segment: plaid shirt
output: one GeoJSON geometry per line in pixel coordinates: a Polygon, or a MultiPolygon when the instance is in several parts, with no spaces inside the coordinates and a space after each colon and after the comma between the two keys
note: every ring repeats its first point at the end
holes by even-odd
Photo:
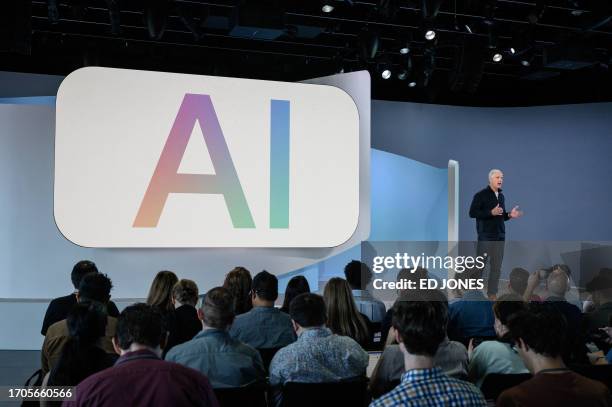
{"type": "Polygon", "coordinates": [[[480,406],[486,406],[486,401],[480,392],[473,384],[446,376],[440,368],[435,367],[431,369],[416,369],[405,372],[402,376],[401,383],[390,392],[371,403],[369,407],[424,406],[428,407],[451,406],[465,407],[480,406]]]}

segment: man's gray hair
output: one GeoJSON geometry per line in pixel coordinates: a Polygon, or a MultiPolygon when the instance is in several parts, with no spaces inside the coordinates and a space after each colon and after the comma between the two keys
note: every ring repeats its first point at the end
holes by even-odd
{"type": "Polygon", "coordinates": [[[497,169],[491,169],[489,172],[488,179],[491,180],[491,179],[495,173],[499,173],[503,174],[503,172],[501,170],[497,169]]]}

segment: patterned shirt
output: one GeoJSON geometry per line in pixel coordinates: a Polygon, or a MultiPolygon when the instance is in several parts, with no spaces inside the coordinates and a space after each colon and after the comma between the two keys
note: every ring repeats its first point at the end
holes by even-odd
{"type": "Polygon", "coordinates": [[[317,383],[338,381],[365,375],[366,368],[369,360],[368,354],[351,338],[334,334],[327,328],[317,327],[319,328],[309,328],[302,332],[297,341],[278,351],[271,362],[270,369],[270,384],[274,386],[283,384],[287,382],[298,382],[317,383]]]}
{"type": "Polygon", "coordinates": [[[473,384],[446,376],[440,368],[435,367],[430,369],[418,369],[410,370],[403,374],[401,383],[390,392],[371,403],[369,407],[424,406],[429,407],[452,406],[464,407],[481,406],[486,406],[486,402],[482,394],[473,384]]]}

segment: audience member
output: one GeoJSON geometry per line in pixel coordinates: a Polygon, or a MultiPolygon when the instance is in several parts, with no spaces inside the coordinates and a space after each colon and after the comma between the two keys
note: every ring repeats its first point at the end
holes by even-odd
{"type": "Polygon", "coordinates": [[[270,385],[275,386],[283,385],[287,382],[306,382],[310,383],[331,382],[364,376],[369,358],[367,353],[351,338],[334,334],[325,326],[326,320],[326,310],[323,298],[316,294],[306,293],[295,297],[290,306],[290,314],[293,326],[298,336],[297,341],[278,351],[272,360],[270,367],[270,385]]]}
{"type": "Polygon", "coordinates": [[[345,277],[351,288],[355,303],[359,312],[366,316],[370,321],[378,323],[382,321],[385,315],[385,304],[372,296],[371,292],[366,289],[372,278],[372,273],[369,267],[365,263],[355,260],[353,260],[345,266],[344,271],[345,277]]]}
{"type": "Polygon", "coordinates": [[[255,349],[231,337],[228,333],[228,329],[235,317],[233,309],[234,300],[228,289],[218,287],[210,290],[206,295],[202,306],[198,312],[198,316],[202,320],[203,330],[195,336],[192,340],[176,346],[166,354],[166,360],[178,363],[199,371],[206,375],[214,388],[229,387],[238,387],[265,380],[265,372],[260,355],[255,349]]]}
{"type": "MultiPolygon", "coordinates": [[[[374,370],[370,379],[370,388],[372,396],[376,398],[390,390],[390,384],[399,381],[402,375],[405,371],[404,356],[398,344],[391,344],[386,346],[374,370]]],[[[460,379],[467,379],[468,355],[466,347],[461,343],[454,341],[449,341],[446,336],[438,347],[433,359],[433,366],[438,367],[448,376],[460,379]]],[[[414,295],[411,299],[405,301],[421,301],[425,300],[434,301],[438,301],[444,305],[445,312],[443,316],[444,331],[446,331],[448,320],[448,303],[446,298],[439,290],[433,290],[425,295],[414,295]]],[[[391,327],[389,336],[395,339],[395,328],[391,327]]]]}
{"type": "Polygon", "coordinates": [[[447,376],[440,368],[434,366],[434,356],[440,344],[446,336],[445,328],[447,319],[447,310],[443,301],[400,301],[393,307],[393,321],[394,333],[404,356],[405,372],[401,378],[401,383],[390,392],[372,402],[371,407],[418,406],[487,406],[483,396],[473,384],[447,376]]]}
{"type": "MultiPolygon", "coordinates": [[[[45,314],[41,330],[42,336],[46,335],[48,328],[56,322],[66,319],[68,314],[77,301],[76,295],[80,282],[85,275],[92,272],[98,273],[98,269],[93,262],[86,260],[82,260],[75,264],[71,273],[71,280],[75,290],[74,292],[66,296],[55,298],[50,303],[45,314]]],[[[107,305],[107,312],[109,316],[116,317],[120,314],[115,304],[110,300],[107,305]]]]}
{"type": "Polygon", "coordinates": [[[253,278],[251,297],[253,308],[245,314],[237,316],[230,330],[231,336],[257,349],[271,349],[283,347],[295,341],[295,336],[293,331],[290,316],[273,306],[278,296],[278,282],[277,277],[263,270],[253,278]]]}
{"type": "Polygon", "coordinates": [[[112,339],[116,351],[121,355],[113,367],[93,375],[81,382],[76,389],[76,400],[72,402],[65,402],[64,406],[88,406],[113,407],[122,405],[137,406],[218,406],[218,403],[207,378],[197,371],[161,359],[161,349],[165,344],[166,334],[159,309],[145,304],[136,304],[126,308],[119,316],[116,337],[112,339]]]}
{"type": "Polygon", "coordinates": [[[477,345],[470,341],[469,354],[469,377],[471,381],[476,383],[477,386],[481,387],[486,375],[493,373],[511,374],[528,373],[528,371],[514,347],[514,343],[512,340],[506,324],[512,315],[525,309],[525,304],[522,297],[517,294],[512,293],[503,295],[497,299],[493,306],[493,310],[495,318],[494,328],[497,336],[497,340],[485,341],[477,345]]]}
{"type": "Polygon", "coordinates": [[[358,312],[351,291],[350,287],[346,280],[336,277],[329,280],[326,285],[324,291],[324,297],[327,313],[327,327],[335,334],[349,337],[353,339],[363,347],[367,348],[371,341],[370,334],[370,322],[365,315],[358,312]]]}
{"type": "Polygon", "coordinates": [[[172,297],[174,304],[174,324],[170,328],[169,336],[167,345],[164,350],[164,355],[173,347],[177,345],[191,340],[196,334],[202,330],[202,324],[198,316],[196,305],[198,301],[198,286],[194,281],[186,279],[180,279],[174,286],[172,290],[172,297]]]}
{"type": "Polygon", "coordinates": [[[594,331],[600,328],[605,327],[610,325],[610,319],[612,315],[612,276],[600,273],[592,280],[587,284],[586,288],[591,294],[591,298],[594,304],[595,308],[592,312],[585,314],[588,330],[594,331]]]}
{"type": "MultiPolygon", "coordinates": [[[[529,273],[526,269],[522,268],[513,268],[510,274],[508,286],[509,292],[517,295],[523,298],[528,285],[529,277],[529,273]]],[[[541,301],[541,298],[539,296],[532,293],[528,301],[541,301]]]]}
{"type": "Polygon", "coordinates": [[[156,275],[151,285],[146,302],[147,304],[158,308],[162,315],[173,313],[174,309],[174,303],[172,297],[172,290],[174,286],[178,281],[176,274],[171,271],[159,271],[156,275]]]}
{"type": "Polygon", "coordinates": [[[230,271],[226,276],[222,287],[226,288],[230,292],[234,299],[234,305],[236,316],[246,313],[252,309],[251,295],[252,283],[251,273],[245,268],[239,266],[230,271]]]}
{"type": "Polygon", "coordinates": [[[304,276],[299,275],[291,278],[288,283],[285,290],[283,305],[280,310],[288,314],[291,301],[297,296],[304,293],[310,293],[310,288],[309,284],[307,280],[304,276]]]}
{"type": "Polygon", "coordinates": [[[510,317],[507,324],[510,333],[518,348],[518,352],[525,365],[534,376],[521,384],[505,391],[497,398],[497,406],[532,406],[536,407],[561,406],[612,406],[612,397],[606,386],[599,382],[589,379],[571,371],[566,366],[562,358],[563,344],[567,331],[567,327],[564,317],[551,302],[543,304],[537,303],[530,303],[526,310],[517,313],[510,317]]]}
{"type": "MultiPolygon", "coordinates": [[[[118,355],[106,353],[95,344],[104,336],[107,322],[106,311],[100,303],[76,304],[68,315],[66,320],[70,337],[63,347],[57,362],[42,385],[49,386],[75,386],[85,379],[93,374],[112,366],[118,355]]],[[[51,402],[46,405],[61,405],[61,402],[51,402]]]]}
{"type": "MultiPolygon", "coordinates": [[[[69,327],[66,319],[52,324],[48,329],[43,344],[41,353],[42,369],[44,375],[48,372],[55,366],[60,356],[62,350],[70,335],[69,327]]],[[[87,273],[81,280],[78,291],[76,294],[77,302],[81,304],[89,304],[96,303],[105,308],[110,298],[110,292],[112,288],[112,282],[106,275],[99,273],[87,273]]],[[[115,335],[117,319],[108,315],[107,319],[105,335],[100,338],[95,344],[108,353],[113,354],[114,350],[111,339],[115,335]]]]}
{"type": "MultiPolygon", "coordinates": [[[[494,321],[494,317],[492,307],[492,302],[484,294],[482,290],[474,289],[461,290],[462,296],[463,297],[449,301],[449,316],[448,335],[451,340],[455,340],[468,345],[470,339],[475,338],[485,339],[495,338],[494,321]]],[[[467,281],[480,278],[480,271],[476,269],[471,269],[463,273],[458,277],[467,281]]]]}

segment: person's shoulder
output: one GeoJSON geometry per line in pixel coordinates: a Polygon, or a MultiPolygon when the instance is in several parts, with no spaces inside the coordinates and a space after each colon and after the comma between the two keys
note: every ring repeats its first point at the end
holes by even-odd
{"type": "Polygon", "coordinates": [[[65,296],[57,297],[51,300],[49,306],[64,306],[69,305],[73,303],[76,303],[76,298],[73,293],[65,296]]]}
{"type": "Polygon", "coordinates": [[[445,376],[445,380],[447,384],[455,388],[458,392],[467,393],[471,394],[474,397],[480,400],[481,398],[484,402],[484,398],[481,392],[476,385],[468,381],[455,378],[449,376],[445,376]]]}
{"type": "Polygon", "coordinates": [[[576,376],[576,382],[581,386],[585,387],[585,392],[587,387],[592,395],[608,395],[609,391],[607,386],[601,382],[587,377],[579,374],[575,372],[571,372],[576,376]]]}
{"type": "Polygon", "coordinates": [[[49,326],[49,327],[47,331],[46,338],[50,338],[64,336],[68,335],[68,329],[67,322],[66,318],[56,322],[49,326]]]}

